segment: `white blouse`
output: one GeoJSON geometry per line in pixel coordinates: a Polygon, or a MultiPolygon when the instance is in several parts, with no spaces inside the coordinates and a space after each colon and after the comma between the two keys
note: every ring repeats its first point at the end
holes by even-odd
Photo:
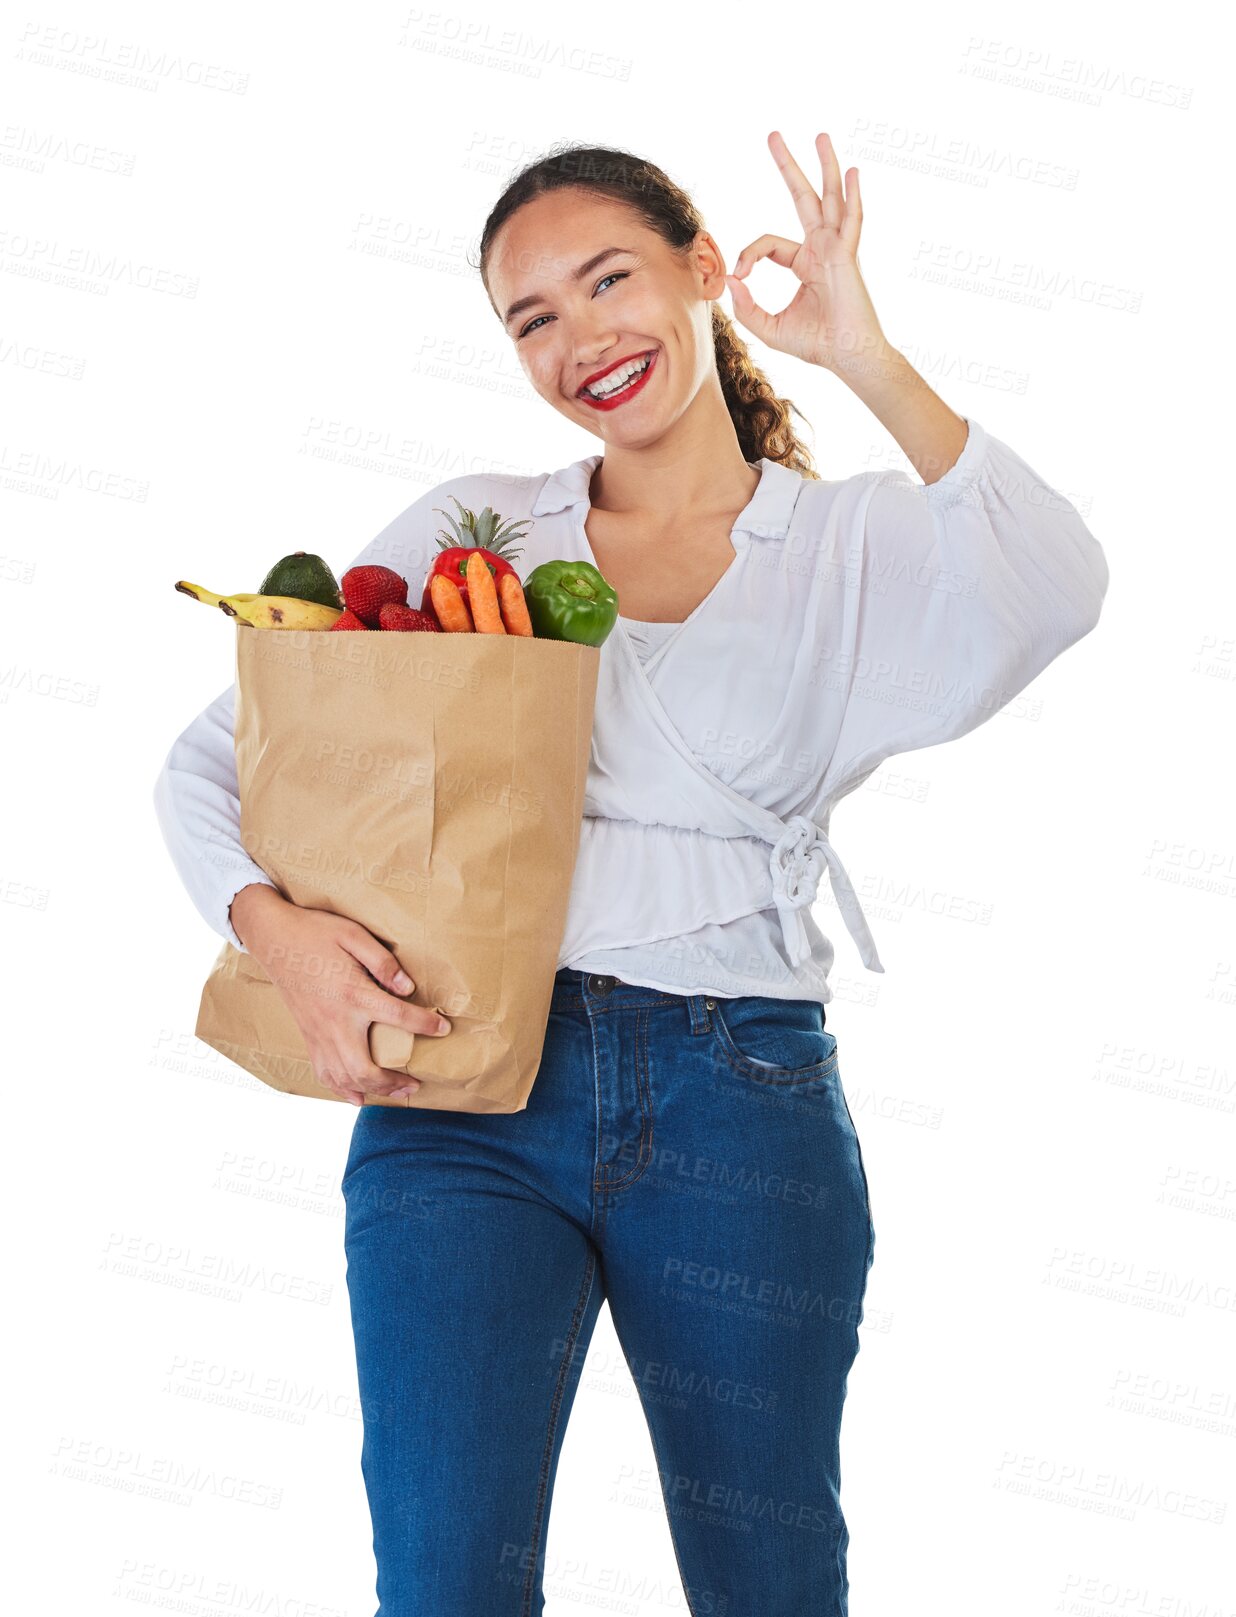
{"type": "MultiPolygon", "coordinates": [[[[813,480],[766,458],[753,465],[761,481],[730,533],[735,559],[684,623],[646,624],[622,617],[601,649],[596,708],[579,851],[559,963],[670,991],[831,1000],[832,942],[816,927],[810,908],[826,870],[846,927],[868,969],[883,971],[862,907],[828,836],[832,808],[892,755],[958,738],[995,714],[1098,621],[1109,580],[1104,552],[1073,506],[1010,448],[969,417],[967,443],[952,469],[928,486],[900,472],[867,471],[839,480],[813,480]]],[[[174,863],[198,910],[220,936],[243,949],[226,916],[233,895],[251,881],[270,881],[241,846],[232,732],[234,687],[229,687],[176,739],[155,787],[155,808],[174,863]]],[[[439,483],[400,515],[353,561],[391,565],[420,589],[451,494],[476,512],[489,504],[505,518],[533,517],[517,565],[522,577],[547,558],[595,561],[584,529],[599,452],[547,475],[470,474],[439,483]]]]}
{"type": "Polygon", "coordinates": [[[669,639],[681,624],[671,621],[649,621],[623,617],[621,621],[626,630],[628,638],[641,662],[646,666],[655,652],[669,639]]]}

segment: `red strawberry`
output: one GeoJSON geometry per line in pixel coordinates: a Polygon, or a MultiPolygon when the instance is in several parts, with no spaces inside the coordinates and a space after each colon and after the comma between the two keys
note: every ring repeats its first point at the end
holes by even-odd
{"type": "Polygon", "coordinates": [[[381,630],[442,632],[436,617],[400,603],[386,603],[381,608],[379,614],[379,622],[381,630]]]}
{"type": "Polygon", "coordinates": [[[332,625],[330,632],[339,631],[351,631],[364,630],[368,627],[364,621],[351,611],[345,609],[332,625]]]}
{"type": "Polygon", "coordinates": [[[351,568],[342,576],[341,589],[344,605],[371,628],[379,627],[379,614],[382,606],[389,603],[406,604],[408,591],[407,581],[391,569],[378,565],[362,565],[351,568]]]}

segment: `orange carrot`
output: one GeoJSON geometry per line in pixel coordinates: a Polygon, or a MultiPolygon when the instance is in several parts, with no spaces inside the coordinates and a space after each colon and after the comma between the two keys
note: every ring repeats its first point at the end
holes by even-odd
{"type": "Polygon", "coordinates": [[[468,606],[455,582],[444,575],[440,574],[433,577],[430,583],[431,603],[443,629],[452,632],[470,632],[473,628],[468,606]]]}
{"type": "Polygon", "coordinates": [[[532,636],[534,632],[529,615],[521,582],[516,574],[502,574],[497,586],[503,620],[508,633],[525,636],[532,636]]]}
{"type": "Polygon", "coordinates": [[[500,613],[495,583],[484,558],[478,550],[473,550],[468,558],[465,575],[468,589],[468,601],[472,614],[474,626],[477,632],[502,634],[506,632],[500,613]]]}

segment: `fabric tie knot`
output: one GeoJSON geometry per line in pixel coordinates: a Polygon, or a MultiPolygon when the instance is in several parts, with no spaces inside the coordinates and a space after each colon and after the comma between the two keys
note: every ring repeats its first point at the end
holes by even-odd
{"type": "Polygon", "coordinates": [[[793,815],[785,821],[785,830],[773,846],[770,861],[774,894],[778,899],[795,908],[814,903],[820,882],[828,864],[825,850],[826,843],[818,827],[803,815],[793,815]]]}
{"type": "Polygon", "coordinates": [[[771,849],[770,868],[773,895],[780,918],[790,964],[801,965],[810,955],[810,943],[801,911],[815,902],[823,873],[827,868],[838,907],[867,967],[876,971],[884,971],[853,887],[829,840],[820,827],[804,815],[789,816],[771,849]]]}

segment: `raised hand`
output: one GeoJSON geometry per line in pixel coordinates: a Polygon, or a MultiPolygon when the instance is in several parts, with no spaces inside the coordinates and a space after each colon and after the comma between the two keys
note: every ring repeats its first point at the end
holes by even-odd
{"type": "Polygon", "coordinates": [[[845,370],[880,356],[887,344],[857,263],[862,207],[857,167],[847,170],[844,192],[837,160],[829,135],[822,133],[815,138],[822,169],[822,190],[816,194],[778,131],[768,135],[769,148],[793,198],[803,232],[802,242],[772,234],[762,235],[743,249],[726,281],[732,294],[734,319],[770,347],[834,370],[845,370]],[[799,284],[790,305],[774,315],[760,307],[743,281],[755,264],[765,257],[793,273],[799,284]]]}

